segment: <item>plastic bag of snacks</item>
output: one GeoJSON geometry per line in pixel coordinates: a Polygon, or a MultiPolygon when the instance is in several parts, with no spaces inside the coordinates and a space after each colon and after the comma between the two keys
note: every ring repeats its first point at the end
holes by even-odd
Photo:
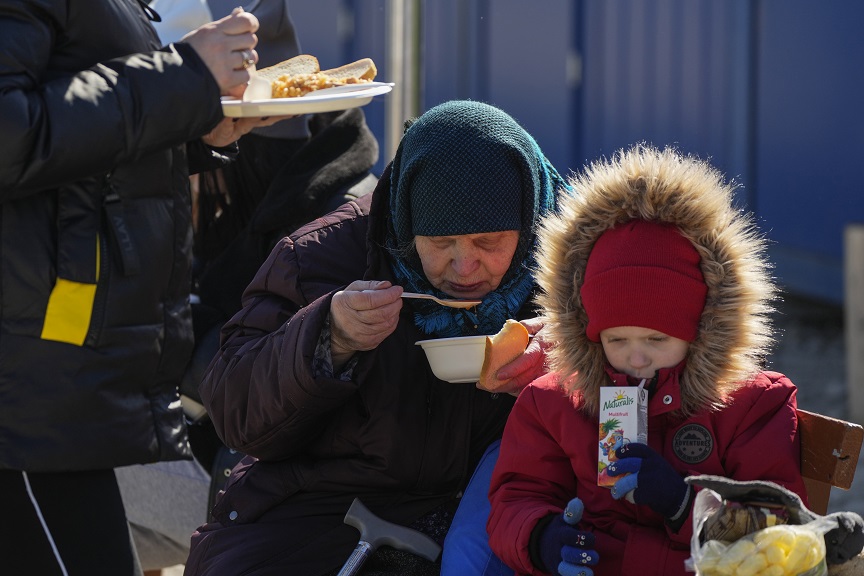
{"type": "Polygon", "coordinates": [[[824,534],[837,527],[837,521],[829,517],[819,517],[799,525],[800,515],[775,501],[739,501],[725,500],[711,489],[703,488],[696,496],[693,513],[694,531],[688,568],[699,576],[823,576],[827,574],[826,553],[824,534]]]}
{"type": "Polygon", "coordinates": [[[805,525],[780,525],[766,528],[731,543],[715,540],[707,540],[693,555],[694,565],[697,574],[703,576],[824,576],[827,572],[823,534],[833,528],[831,520],[821,519],[805,525]],[[823,529],[820,525],[825,523],[829,526],[823,529]]]}

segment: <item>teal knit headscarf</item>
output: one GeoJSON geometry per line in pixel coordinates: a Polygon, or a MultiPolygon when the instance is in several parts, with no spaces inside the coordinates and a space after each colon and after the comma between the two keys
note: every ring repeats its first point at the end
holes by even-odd
{"type": "Polygon", "coordinates": [[[528,300],[535,286],[533,272],[535,266],[536,228],[539,217],[556,209],[557,192],[567,185],[545,157],[534,139],[510,116],[493,106],[473,101],[452,101],[434,107],[422,115],[406,130],[392,163],[390,190],[390,214],[386,242],[396,280],[405,290],[449,297],[432,286],[424,276],[417,252],[409,250],[415,236],[446,236],[520,229],[520,238],[510,266],[497,289],[487,295],[475,310],[456,310],[425,301],[411,301],[416,310],[415,323],[424,333],[438,337],[496,333],[508,318],[514,318],[528,300]]]}

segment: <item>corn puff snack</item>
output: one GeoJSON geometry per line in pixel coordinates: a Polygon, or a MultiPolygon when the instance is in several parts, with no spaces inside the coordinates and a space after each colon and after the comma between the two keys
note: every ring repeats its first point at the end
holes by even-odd
{"type": "Polygon", "coordinates": [[[696,562],[697,574],[704,576],[820,576],[828,573],[825,561],[825,546],[822,533],[807,525],[778,525],[761,530],[728,545],[716,540],[707,541],[701,560],[696,562]]]}

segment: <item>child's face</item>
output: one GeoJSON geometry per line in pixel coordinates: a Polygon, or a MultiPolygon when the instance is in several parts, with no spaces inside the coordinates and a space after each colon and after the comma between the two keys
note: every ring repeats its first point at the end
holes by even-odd
{"type": "Polygon", "coordinates": [[[622,373],[637,378],[652,378],[658,369],[672,367],[680,363],[686,356],[689,346],[688,342],[652,329],[630,326],[608,328],[600,332],[600,339],[607,359],[614,369],[622,373]]]}

